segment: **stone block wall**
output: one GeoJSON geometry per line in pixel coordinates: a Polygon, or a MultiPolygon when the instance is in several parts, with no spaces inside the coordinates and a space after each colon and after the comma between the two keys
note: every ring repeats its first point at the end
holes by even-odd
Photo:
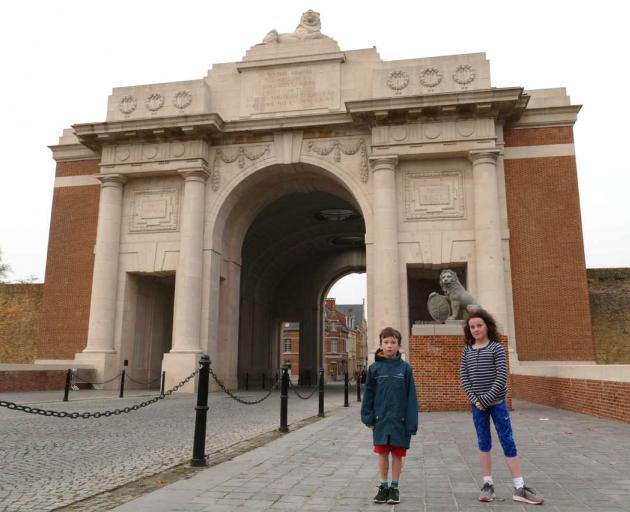
{"type": "MultiPolygon", "coordinates": [[[[524,361],[557,360],[595,361],[595,351],[592,339],[590,310],[583,243],[575,156],[549,156],[545,157],[505,159],[505,181],[510,242],[510,250],[515,326],[519,360],[524,361]]],[[[572,127],[506,129],[504,134],[506,147],[528,147],[573,143],[572,127]]]]}
{"type": "MultiPolygon", "coordinates": [[[[416,335],[409,338],[409,345],[408,360],[413,369],[421,412],[444,411],[466,411],[470,409],[470,404],[460,384],[459,376],[461,355],[464,347],[464,335],[416,335]]],[[[508,404],[511,408],[511,394],[510,377],[508,377],[508,404]]],[[[502,337],[502,342],[507,353],[507,338],[502,337]]]]}
{"type": "Polygon", "coordinates": [[[630,268],[600,268],[600,269],[587,269],[592,320],[593,333],[596,349],[597,360],[598,364],[630,363],[630,268]]]}
{"type": "Polygon", "coordinates": [[[549,406],[561,408],[593,416],[623,421],[630,423],[630,383],[609,381],[532,376],[522,375],[512,375],[513,397],[549,406]]]}
{"type": "MultiPolygon", "coordinates": [[[[100,192],[99,185],[57,187],[54,189],[42,312],[41,335],[38,348],[38,359],[69,359],[85,348],[87,337],[94,256],[100,192]]],[[[74,177],[97,174],[99,169],[97,160],[58,162],[56,176],[60,178],[74,177]]]]}
{"type": "Polygon", "coordinates": [[[36,352],[40,325],[43,284],[0,284],[0,363],[32,363],[37,356],[36,352]]]}

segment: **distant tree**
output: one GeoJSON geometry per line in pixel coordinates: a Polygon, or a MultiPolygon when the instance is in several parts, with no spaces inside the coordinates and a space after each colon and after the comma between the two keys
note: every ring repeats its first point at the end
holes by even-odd
{"type": "Polygon", "coordinates": [[[29,284],[38,282],[39,280],[38,276],[34,275],[30,275],[25,278],[16,280],[15,283],[22,284],[29,284]]]}
{"type": "Polygon", "coordinates": [[[2,258],[2,251],[0,248],[0,283],[5,281],[7,277],[7,275],[11,272],[11,268],[9,264],[5,263],[3,263],[2,258]]]}

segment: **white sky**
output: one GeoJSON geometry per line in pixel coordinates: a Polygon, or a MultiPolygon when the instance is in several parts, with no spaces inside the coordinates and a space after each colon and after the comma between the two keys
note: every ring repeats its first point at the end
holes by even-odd
{"type": "MultiPolygon", "coordinates": [[[[105,121],[108,94],[113,87],[203,78],[213,63],[237,61],[273,27],[284,33],[294,29],[302,12],[310,8],[321,12],[322,32],[336,39],[343,51],[375,46],[384,60],[392,60],[486,51],[491,67],[493,87],[523,86],[527,89],[566,87],[573,103],[584,105],[574,126],[587,267],[630,267],[630,219],[626,208],[630,201],[630,179],[627,136],[628,105],[620,97],[630,82],[630,68],[627,64],[628,28],[622,2],[528,1],[458,1],[438,2],[408,1],[386,2],[300,1],[237,1],[233,2],[136,0],[98,2],[57,0],[46,2],[23,0],[4,2],[0,10],[1,104],[0,245],[4,261],[12,265],[14,281],[34,274],[43,281],[55,167],[48,146],[56,143],[62,129],[76,123],[105,121]]],[[[349,285],[351,296],[338,302],[360,302],[359,284],[349,285]]],[[[341,299],[337,286],[333,291],[341,299]]]]}

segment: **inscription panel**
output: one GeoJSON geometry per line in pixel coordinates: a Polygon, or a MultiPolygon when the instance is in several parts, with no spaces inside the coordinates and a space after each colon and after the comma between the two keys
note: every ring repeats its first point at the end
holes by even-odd
{"type": "Polygon", "coordinates": [[[260,114],[321,109],[340,109],[340,63],[325,63],[320,64],[285,66],[268,69],[256,69],[243,71],[241,103],[241,116],[260,114]]]}
{"type": "Polygon", "coordinates": [[[164,231],[175,231],[178,229],[179,195],[177,188],[153,190],[138,191],[134,193],[133,202],[133,209],[129,231],[132,233],[164,231]]]}
{"type": "Polygon", "coordinates": [[[405,174],[405,211],[407,220],[424,220],[457,219],[465,217],[463,171],[450,171],[446,172],[432,171],[425,171],[421,172],[413,172],[405,174]]]}

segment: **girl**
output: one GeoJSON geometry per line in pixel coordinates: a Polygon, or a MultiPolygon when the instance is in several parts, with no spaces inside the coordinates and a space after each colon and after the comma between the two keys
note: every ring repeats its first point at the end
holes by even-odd
{"type": "Polygon", "coordinates": [[[470,315],[464,327],[466,346],[462,354],[460,373],[461,383],[470,401],[480,452],[480,459],[484,482],[479,500],[483,502],[490,502],[495,499],[494,486],[491,470],[491,446],[490,417],[493,421],[514,483],[513,500],[524,503],[538,505],[543,503],[544,499],[540,497],[530,488],[526,487],[522,475],[516,447],[513,436],[508,408],[505,399],[507,395],[507,373],[506,354],[497,336],[496,322],[487,311],[480,309],[470,315]]]}

